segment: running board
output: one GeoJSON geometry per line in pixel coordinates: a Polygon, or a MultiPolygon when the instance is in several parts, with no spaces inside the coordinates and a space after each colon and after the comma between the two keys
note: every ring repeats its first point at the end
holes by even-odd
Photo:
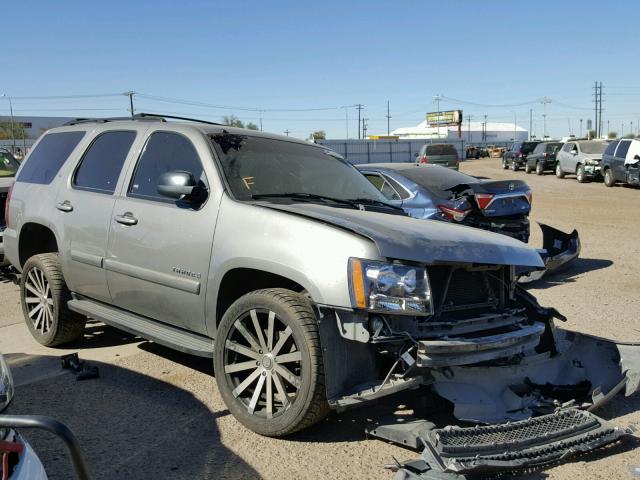
{"type": "Polygon", "coordinates": [[[207,337],[202,336],[140,316],[100,303],[85,299],[75,299],[68,302],[68,308],[83,315],[101,321],[106,324],[182,352],[203,357],[213,357],[213,340],[207,337]]]}
{"type": "Polygon", "coordinates": [[[571,457],[614,443],[630,433],[588,412],[575,409],[563,409],[550,414],[510,423],[469,427],[450,426],[438,429],[425,420],[407,421],[403,429],[399,424],[381,423],[369,426],[368,434],[413,448],[424,447],[421,458],[402,464],[398,463],[387,466],[392,470],[404,472],[406,478],[425,480],[440,479],[464,479],[477,476],[496,475],[537,470],[560,463],[571,457]]]}

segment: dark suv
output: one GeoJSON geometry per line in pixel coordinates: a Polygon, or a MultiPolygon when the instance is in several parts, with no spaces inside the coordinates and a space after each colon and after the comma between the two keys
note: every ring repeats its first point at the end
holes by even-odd
{"type": "Polygon", "coordinates": [[[524,166],[528,155],[533,152],[536,146],[542,142],[536,141],[526,141],[524,142],[517,142],[512,145],[510,149],[505,152],[503,156],[502,163],[503,169],[508,169],[510,166],[513,171],[518,171],[520,167],[524,166]]]}
{"type": "Polygon", "coordinates": [[[609,187],[613,186],[618,182],[626,183],[636,185],[640,184],[640,140],[624,139],[619,141],[615,141],[609,144],[603,155],[601,165],[601,170],[604,180],[605,185],[609,187]]]}
{"type": "Polygon", "coordinates": [[[538,175],[543,175],[545,171],[554,171],[556,164],[556,154],[564,144],[561,142],[545,142],[537,145],[533,151],[526,157],[525,166],[525,173],[531,173],[534,169],[538,175]]]}

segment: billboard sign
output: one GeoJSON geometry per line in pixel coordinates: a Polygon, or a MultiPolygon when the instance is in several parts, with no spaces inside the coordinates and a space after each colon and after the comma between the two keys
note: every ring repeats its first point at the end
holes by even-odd
{"type": "Polygon", "coordinates": [[[433,126],[457,126],[461,124],[463,119],[462,110],[454,110],[450,111],[432,112],[426,114],[426,121],[428,125],[433,126]]]}

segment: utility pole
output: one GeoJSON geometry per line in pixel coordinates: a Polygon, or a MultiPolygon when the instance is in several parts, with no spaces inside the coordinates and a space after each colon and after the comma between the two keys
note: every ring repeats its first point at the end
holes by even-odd
{"type": "Polygon", "coordinates": [[[361,132],[360,128],[361,122],[361,111],[363,110],[364,106],[364,105],[358,103],[358,104],[355,105],[358,111],[358,139],[362,138],[361,137],[361,132]]]}
{"type": "Polygon", "coordinates": [[[135,93],[134,91],[129,91],[122,94],[129,97],[130,109],[129,109],[131,117],[133,118],[134,116],[134,110],[133,97],[135,93]]]}
{"type": "Polygon", "coordinates": [[[262,110],[259,110],[259,117],[260,131],[263,131],[263,127],[262,110]]]}
{"type": "Polygon", "coordinates": [[[287,136],[289,136],[290,130],[286,129],[284,132],[286,135],[287,136]]]}
{"type": "Polygon", "coordinates": [[[438,120],[437,130],[438,138],[440,138],[440,101],[442,97],[438,94],[433,97],[437,104],[437,122],[438,120]]]}
{"type": "Polygon", "coordinates": [[[583,120],[584,119],[580,118],[580,131],[579,138],[582,138],[582,126],[583,120]]]}
{"type": "Polygon", "coordinates": [[[610,132],[611,132],[609,124],[609,122],[611,121],[607,120],[607,137],[608,137],[610,132]]]}
{"type": "Polygon", "coordinates": [[[390,103],[388,99],[387,104],[387,116],[386,114],[387,122],[387,136],[391,135],[390,134],[390,117],[391,119],[390,112],[390,103]]]}
{"type": "Polygon", "coordinates": [[[352,105],[348,105],[339,107],[345,110],[345,121],[346,137],[344,138],[348,139],[349,137],[349,127],[348,110],[351,106],[352,105]]]}
{"type": "Polygon", "coordinates": [[[598,96],[598,82],[596,81],[594,85],[594,99],[595,111],[594,109],[595,117],[595,127],[596,137],[598,134],[598,113],[599,109],[598,96]]]}
{"type": "Polygon", "coordinates": [[[363,139],[366,139],[367,125],[366,123],[368,119],[363,117],[362,120],[362,133],[363,139]]]}
{"type": "Polygon", "coordinates": [[[468,126],[468,143],[472,142],[471,141],[470,123],[472,117],[471,115],[467,115],[466,120],[467,118],[468,126]]]}
{"type": "Polygon", "coordinates": [[[601,81],[600,83],[599,94],[599,126],[600,128],[599,133],[599,137],[603,136],[602,135],[602,97],[603,93],[602,90],[603,86],[601,81]]]}
{"type": "MultiPolygon", "coordinates": [[[[12,101],[11,97],[6,95],[6,93],[3,93],[2,96],[8,99],[10,108],[10,117],[11,131],[13,148],[13,152],[15,155],[16,148],[15,135],[14,122],[14,118],[12,106],[12,101]]],[[[27,152],[22,152],[25,153],[27,152]]]]}
{"type": "Polygon", "coordinates": [[[540,101],[543,105],[543,139],[544,141],[547,137],[546,120],[546,105],[552,101],[551,99],[545,96],[540,101]]]}
{"type": "Polygon", "coordinates": [[[532,119],[532,109],[530,109],[530,113],[529,132],[529,140],[533,139],[532,138],[532,128],[533,124],[532,119]]]}

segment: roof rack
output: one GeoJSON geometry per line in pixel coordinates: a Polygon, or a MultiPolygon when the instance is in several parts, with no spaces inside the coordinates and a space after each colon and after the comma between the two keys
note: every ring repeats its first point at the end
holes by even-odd
{"type": "Polygon", "coordinates": [[[167,119],[171,119],[188,121],[214,125],[223,125],[223,124],[197,119],[186,117],[168,115],[151,113],[137,113],[132,116],[124,117],[94,118],[77,118],[65,123],[66,126],[88,123],[104,123],[116,121],[136,120],[139,121],[157,121],[166,122],[167,119]]]}

